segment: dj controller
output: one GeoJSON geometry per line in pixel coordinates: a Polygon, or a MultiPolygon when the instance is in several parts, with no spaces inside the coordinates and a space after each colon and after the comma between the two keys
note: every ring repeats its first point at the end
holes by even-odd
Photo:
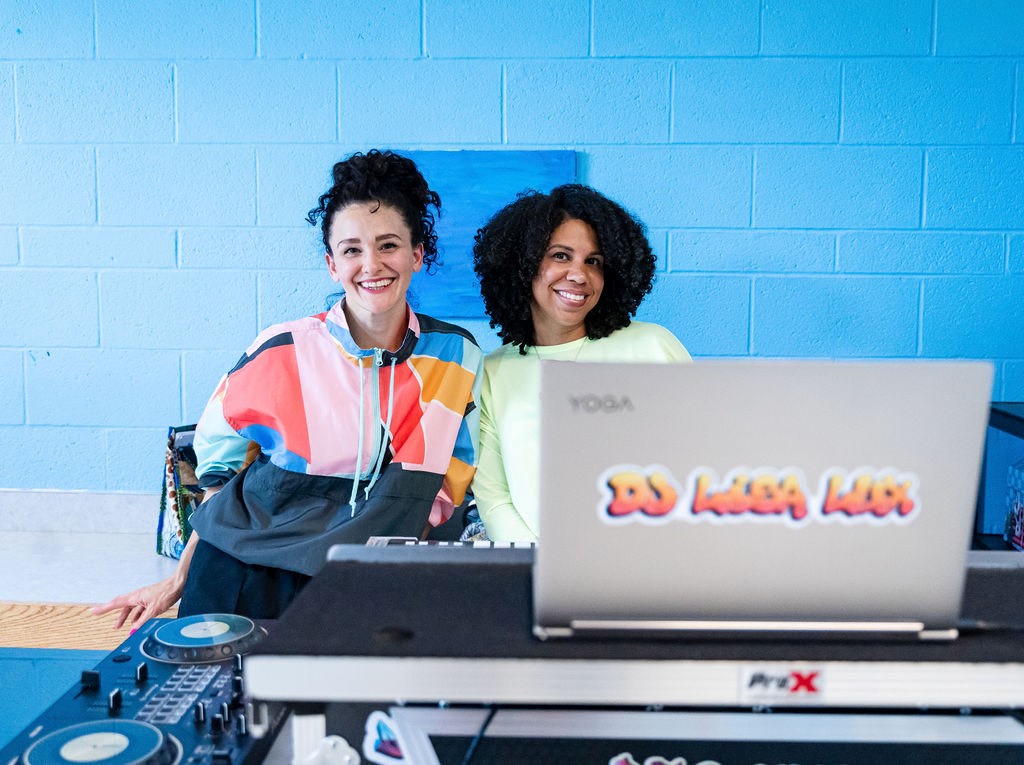
{"type": "Polygon", "coordinates": [[[226,614],[211,614],[183,618],[150,620],[94,668],[82,671],[81,680],[0,751],[0,765],[62,765],[66,763],[98,763],[102,765],[191,765],[200,763],[243,765],[262,761],[288,714],[282,705],[253,704],[243,693],[243,656],[267,634],[263,628],[245,617],[226,614]]]}

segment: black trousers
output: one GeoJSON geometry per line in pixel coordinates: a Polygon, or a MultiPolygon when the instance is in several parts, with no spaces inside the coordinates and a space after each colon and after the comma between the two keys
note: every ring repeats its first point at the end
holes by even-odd
{"type": "Polygon", "coordinates": [[[194,552],[178,612],[179,617],[215,613],[229,613],[242,615],[254,619],[277,619],[311,577],[306,575],[278,568],[247,564],[200,539],[194,552]]]}

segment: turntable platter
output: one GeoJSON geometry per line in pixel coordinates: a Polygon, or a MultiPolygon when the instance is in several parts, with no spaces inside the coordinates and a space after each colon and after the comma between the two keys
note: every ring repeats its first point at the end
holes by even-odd
{"type": "Polygon", "coordinates": [[[171,620],[157,629],[142,643],[141,650],[146,656],[157,661],[175,664],[187,663],[194,664],[226,661],[237,655],[245,654],[266,635],[265,630],[246,617],[232,614],[204,614],[171,620]]]}
{"type": "Polygon", "coordinates": [[[98,720],[69,726],[50,733],[29,747],[22,756],[23,765],[41,765],[86,764],[98,763],[102,765],[175,765],[180,762],[182,749],[177,740],[148,723],[131,720],[98,720]]]}

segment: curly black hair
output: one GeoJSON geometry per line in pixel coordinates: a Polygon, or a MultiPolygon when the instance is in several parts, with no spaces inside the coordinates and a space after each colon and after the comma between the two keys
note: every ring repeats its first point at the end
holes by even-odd
{"type": "Polygon", "coordinates": [[[413,246],[422,244],[424,249],[423,264],[431,274],[440,263],[435,230],[435,217],[430,208],[441,214],[441,201],[439,195],[429,187],[413,160],[390,151],[371,150],[363,154],[358,152],[334,165],[332,171],[333,186],[318,198],[318,206],[309,211],[306,220],[312,225],[321,225],[323,243],[330,253],[329,230],[335,212],[353,203],[374,202],[394,208],[399,212],[410,231],[413,246]]]}
{"type": "Polygon", "coordinates": [[[593,228],[604,263],[604,287],[598,303],[584,318],[587,338],[600,339],[626,326],[653,285],[656,259],[648,242],[643,224],[621,206],[590,187],[576,184],[558,186],[548,194],[532,191],[521,193],[516,200],[497,212],[475,235],[474,265],[491,328],[496,328],[503,343],[518,345],[521,355],[536,341],[531,312],[533,281],[554,230],[569,218],[581,220],[593,228]]]}

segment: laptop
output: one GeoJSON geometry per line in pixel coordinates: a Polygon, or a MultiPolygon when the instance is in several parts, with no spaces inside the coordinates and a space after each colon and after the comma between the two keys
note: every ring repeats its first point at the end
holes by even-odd
{"type": "Polygon", "coordinates": [[[546,361],[542,365],[541,480],[540,538],[534,561],[534,632],[539,638],[619,634],[677,637],[797,637],[953,639],[957,634],[993,375],[990,363],[959,361],[704,361],[694,364],[580,364],[546,361]]]}

